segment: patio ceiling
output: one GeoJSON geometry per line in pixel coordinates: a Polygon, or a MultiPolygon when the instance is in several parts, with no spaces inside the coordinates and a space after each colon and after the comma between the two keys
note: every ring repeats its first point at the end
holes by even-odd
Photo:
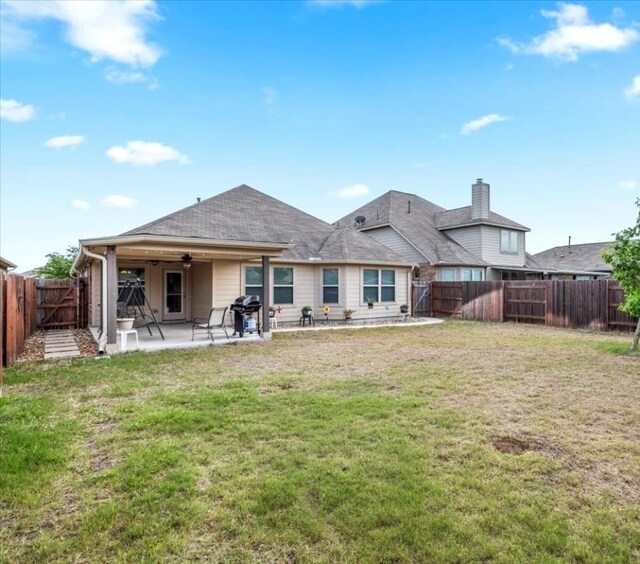
{"type": "Polygon", "coordinates": [[[235,241],[221,241],[193,238],[171,238],[135,236],[86,240],[81,241],[83,246],[98,254],[106,254],[107,247],[114,245],[118,259],[147,261],[151,260],[172,261],[179,261],[184,254],[190,254],[195,262],[215,260],[245,260],[256,259],[266,256],[276,258],[281,256],[284,250],[292,246],[288,243],[270,243],[235,241]]]}

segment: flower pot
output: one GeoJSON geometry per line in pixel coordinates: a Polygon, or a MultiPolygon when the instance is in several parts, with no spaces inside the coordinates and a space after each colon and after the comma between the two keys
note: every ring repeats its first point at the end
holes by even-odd
{"type": "Polygon", "coordinates": [[[374,305],[373,303],[369,303],[367,304],[369,309],[373,309],[374,305]]]}
{"type": "Polygon", "coordinates": [[[128,331],[133,329],[133,325],[135,320],[135,318],[120,318],[118,319],[117,320],[117,330],[122,331],[128,331]]]}

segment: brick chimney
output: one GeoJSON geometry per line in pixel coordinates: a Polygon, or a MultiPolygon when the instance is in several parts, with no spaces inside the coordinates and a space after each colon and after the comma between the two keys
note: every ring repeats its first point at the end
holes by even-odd
{"type": "Polygon", "coordinates": [[[489,219],[490,201],[490,184],[484,183],[482,179],[478,179],[476,183],[472,185],[472,220],[489,219]]]}

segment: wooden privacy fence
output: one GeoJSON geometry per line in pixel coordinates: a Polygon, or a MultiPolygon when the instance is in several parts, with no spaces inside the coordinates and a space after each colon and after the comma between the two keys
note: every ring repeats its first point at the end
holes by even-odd
{"type": "Polygon", "coordinates": [[[0,340],[2,364],[6,366],[14,363],[23,351],[25,341],[36,329],[83,328],[88,327],[88,293],[84,279],[48,280],[28,278],[12,274],[2,280],[0,340]]]}
{"type": "Polygon", "coordinates": [[[565,280],[535,281],[438,282],[431,282],[431,314],[437,317],[457,316],[465,319],[498,322],[510,321],[559,327],[584,328],[603,331],[618,330],[634,330],[638,319],[619,311],[618,307],[624,300],[624,292],[615,280],[587,280],[583,281],[565,280]]]}

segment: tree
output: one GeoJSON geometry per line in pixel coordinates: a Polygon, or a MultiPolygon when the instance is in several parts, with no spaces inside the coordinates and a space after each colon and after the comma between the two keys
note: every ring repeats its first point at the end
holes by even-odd
{"type": "Polygon", "coordinates": [[[635,203],[639,210],[636,224],[615,234],[615,240],[602,254],[603,258],[612,268],[612,275],[621,285],[625,293],[625,302],[618,308],[630,315],[639,317],[638,323],[633,338],[632,351],[637,351],[640,340],[640,198],[635,203]]]}
{"type": "Polygon", "coordinates": [[[67,248],[65,255],[56,252],[47,254],[47,263],[43,267],[39,269],[38,274],[40,277],[48,279],[65,279],[70,277],[70,269],[74,259],[78,252],[78,247],[72,246],[67,248]]]}

